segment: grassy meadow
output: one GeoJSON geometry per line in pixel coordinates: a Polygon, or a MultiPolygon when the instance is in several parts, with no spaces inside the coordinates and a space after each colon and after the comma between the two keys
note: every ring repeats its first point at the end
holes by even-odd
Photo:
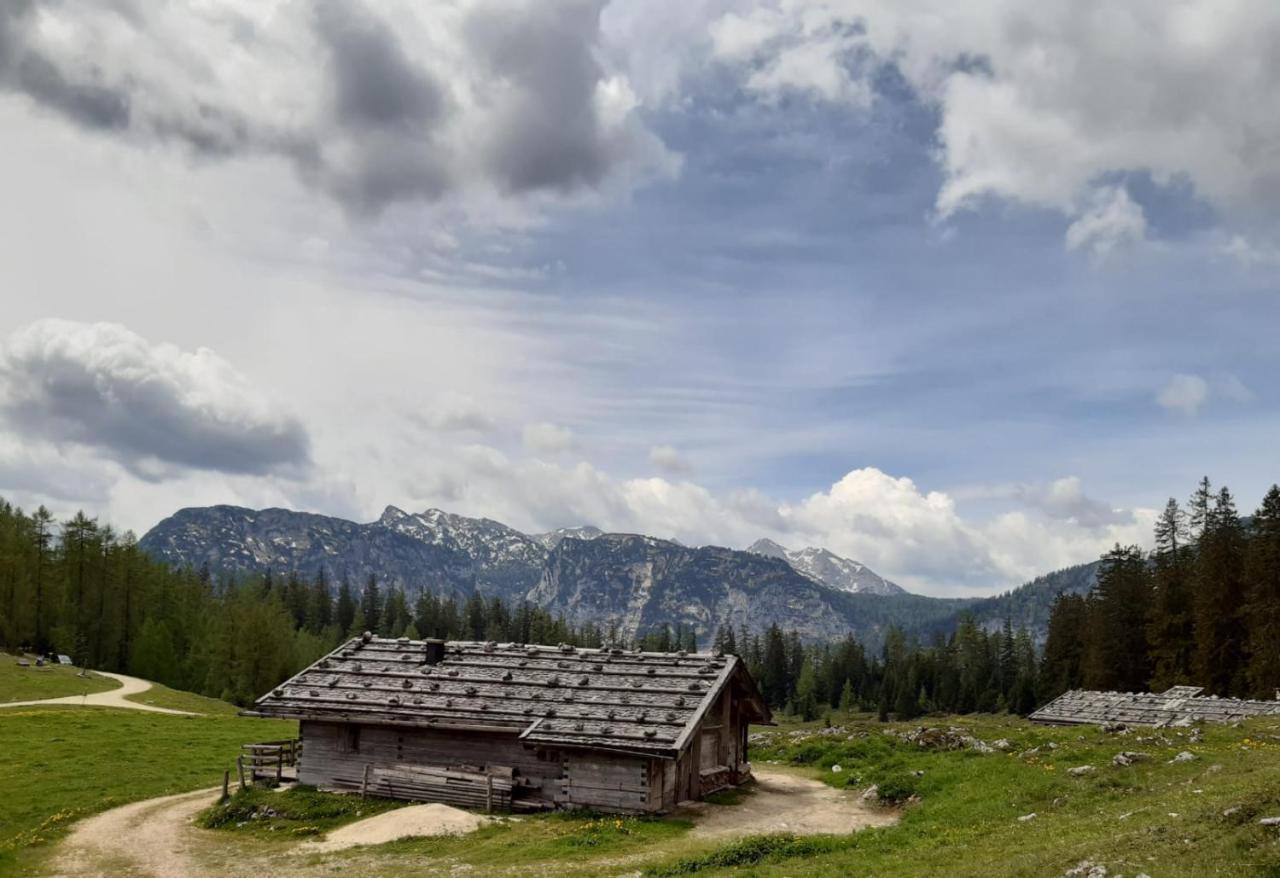
{"type": "MultiPolygon", "coordinates": [[[[232,768],[241,743],[296,736],[295,723],[239,718],[230,704],[157,687],[136,697],[162,706],[201,712],[200,716],[172,716],[97,707],[55,706],[0,709],[0,873],[2,877],[23,874],[42,863],[51,846],[78,819],[128,802],[218,785],[224,769],[232,768]]],[[[8,686],[0,682],[0,700],[7,700],[8,686]]]]}
{"type": "MultiPolygon", "coordinates": [[[[1105,732],[1095,727],[1044,728],[1010,717],[933,717],[911,723],[881,724],[866,716],[836,716],[826,723],[787,723],[752,736],[752,760],[761,768],[798,773],[859,794],[873,783],[901,809],[899,823],[846,836],[760,835],[731,841],[696,838],[685,816],[641,819],[570,813],[502,818],[466,837],[406,840],[364,849],[292,858],[301,874],[340,866],[372,876],[447,874],[465,865],[478,874],[709,876],[1059,876],[1086,860],[1106,866],[1111,876],[1280,876],[1280,827],[1260,825],[1262,817],[1280,816],[1280,719],[1258,719],[1236,727],[1105,732]],[[954,727],[998,749],[924,747],[905,736],[920,726],[954,727]],[[1146,756],[1128,767],[1112,764],[1123,750],[1146,756]],[[1069,770],[1088,765],[1094,770],[1077,777],[1069,770]]],[[[239,718],[230,705],[158,687],[138,699],[202,714],[190,718],[76,706],[0,710],[0,877],[38,871],[55,843],[75,820],[121,803],[216,785],[243,742],[291,736],[294,724],[239,718]]],[[[310,836],[402,804],[297,790],[280,794],[252,790],[205,814],[211,864],[278,855],[310,836]]],[[[749,791],[717,796],[728,807],[749,791]]]]}
{"type": "Polygon", "coordinates": [[[0,703],[90,694],[118,688],[120,684],[112,679],[92,674],[85,677],[79,676],[79,669],[67,666],[55,665],[36,667],[34,657],[27,658],[31,663],[30,667],[20,667],[16,656],[0,652],[0,703]]]}
{"type": "MultiPolygon", "coordinates": [[[[881,724],[865,717],[837,717],[833,724],[785,724],[754,739],[753,760],[757,766],[800,773],[857,792],[875,783],[885,795],[902,803],[899,823],[843,837],[766,835],[719,843],[692,837],[687,819],[618,819],[586,814],[557,814],[500,821],[466,837],[410,840],[326,856],[324,864],[339,863],[370,876],[446,874],[464,864],[483,874],[641,875],[650,878],[690,875],[811,876],[1059,876],[1087,860],[1105,866],[1111,876],[1280,876],[1280,827],[1259,825],[1261,817],[1280,816],[1280,720],[1255,720],[1241,726],[1107,733],[1093,727],[1045,729],[1011,717],[933,717],[921,722],[881,724]],[[1000,750],[925,748],[901,736],[922,725],[959,728],[1000,750]],[[1112,758],[1127,750],[1147,757],[1129,766],[1115,766],[1112,758]],[[1074,777],[1070,770],[1087,764],[1094,771],[1074,777]],[[1184,762],[1171,761],[1185,751],[1195,758],[1184,762]]],[[[339,814],[323,794],[299,791],[296,809],[274,807],[268,820],[215,820],[250,853],[280,852],[297,836],[307,836],[357,818],[351,810],[339,814]]],[[[252,793],[238,807],[241,818],[270,794],[252,793]]],[[[740,794],[721,796],[729,805],[740,794]]]]}

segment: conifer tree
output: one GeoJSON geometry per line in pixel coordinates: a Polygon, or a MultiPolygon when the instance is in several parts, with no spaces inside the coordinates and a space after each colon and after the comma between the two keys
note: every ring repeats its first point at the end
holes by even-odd
{"type": "Polygon", "coordinates": [[[355,630],[356,607],[348,579],[345,575],[340,584],[335,609],[335,622],[342,636],[350,636],[359,632],[355,630]]]}
{"type": "Polygon", "coordinates": [[[1216,494],[1199,538],[1195,575],[1195,589],[1193,603],[1193,621],[1195,640],[1194,668],[1197,681],[1211,692],[1220,695],[1239,694],[1246,690],[1245,669],[1247,638],[1245,626],[1244,533],[1230,492],[1224,487],[1216,494]]]}
{"type": "Polygon", "coordinates": [[[1150,599],[1150,581],[1143,552],[1136,546],[1122,547],[1117,544],[1112,551],[1103,556],[1096,584],[1087,601],[1086,626],[1086,647],[1082,662],[1084,683],[1087,688],[1137,691],[1145,689],[1149,678],[1150,659],[1146,633],[1146,617],[1150,599]]]}
{"type": "Polygon", "coordinates": [[[1151,687],[1156,691],[1162,691],[1173,685],[1190,683],[1192,679],[1192,657],[1194,650],[1194,639],[1192,622],[1190,573],[1192,554],[1190,545],[1187,518],[1174,498],[1170,498],[1155,525],[1155,548],[1151,556],[1152,578],[1152,599],[1147,625],[1152,661],[1151,687]]]}
{"type": "Polygon", "coordinates": [[[1280,486],[1272,485],[1254,516],[1245,566],[1245,576],[1247,591],[1247,614],[1249,633],[1249,666],[1247,678],[1250,692],[1254,697],[1267,698],[1274,697],[1280,685],[1280,486]]]}
{"type": "Polygon", "coordinates": [[[364,629],[373,632],[379,631],[382,618],[382,600],[378,583],[375,575],[370,574],[362,593],[360,608],[364,621],[364,629]]]}

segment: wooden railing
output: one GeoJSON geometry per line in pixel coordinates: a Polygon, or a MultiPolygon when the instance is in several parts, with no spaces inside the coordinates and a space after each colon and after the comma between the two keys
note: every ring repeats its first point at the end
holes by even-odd
{"type": "Polygon", "coordinates": [[[243,753],[238,756],[237,763],[241,789],[247,785],[261,781],[278,785],[285,779],[285,768],[295,768],[302,748],[301,742],[296,739],[283,740],[242,745],[243,753]]]}

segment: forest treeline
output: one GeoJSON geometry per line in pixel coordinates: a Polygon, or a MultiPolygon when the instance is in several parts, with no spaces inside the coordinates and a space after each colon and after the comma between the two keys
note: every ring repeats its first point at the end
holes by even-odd
{"type": "MultiPolygon", "coordinates": [[[[695,650],[699,645],[692,627],[659,627],[633,641],[592,625],[574,626],[526,604],[511,608],[500,600],[437,594],[427,588],[412,598],[399,589],[384,589],[376,580],[328,582],[322,570],[310,578],[291,572],[236,579],[215,578],[206,570],[178,570],[148,558],[130,534],[120,534],[81,513],[59,524],[43,507],[30,514],[0,500],[0,647],[70,654],[78,665],[127,673],[244,705],[354,635],[367,630],[386,636],[632,646],[654,651],[695,650]]],[[[944,644],[926,648],[910,644],[900,630],[890,630],[883,653],[871,657],[852,637],[832,645],[805,645],[794,632],[721,629],[714,645],[744,658],[773,706],[810,715],[836,704],[907,716],[930,710],[992,710],[1027,706],[1036,657],[1029,636],[1009,630],[987,634],[969,620],[944,644]]]]}
{"type": "Polygon", "coordinates": [[[1155,548],[1148,554],[1136,546],[1117,546],[1103,557],[1096,585],[1088,595],[1059,595],[1051,611],[1041,673],[1041,697],[1051,697],[1073,688],[1159,692],[1173,685],[1193,685],[1219,696],[1274,698],[1280,683],[1280,487],[1273,485],[1252,517],[1242,519],[1229,489],[1214,490],[1207,478],[1202,480],[1184,507],[1171,498],[1155,523],[1155,548]]]}
{"type": "MultiPolygon", "coordinates": [[[[883,648],[873,653],[851,637],[832,643],[804,643],[795,632],[720,625],[711,646],[742,656],[771,706],[812,719],[834,708],[875,711],[883,718],[911,718],[928,712],[1028,712],[1071,687],[1160,691],[1174,684],[1194,684],[1220,695],[1273,697],[1280,682],[1280,488],[1272,487],[1255,516],[1240,518],[1229,490],[1213,491],[1206,478],[1184,508],[1171,499],[1156,523],[1154,551],[1118,546],[1102,558],[1097,583],[1088,594],[1061,594],[1053,604],[1043,650],[1008,621],[991,631],[965,615],[953,631],[919,643],[897,627],[886,631],[883,648]]],[[[214,577],[206,570],[177,570],[148,558],[129,533],[122,535],[81,513],[60,524],[42,507],[29,514],[0,500],[0,647],[70,654],[79,665],[132,674],[245,705],[353,635],[368,629],[382,635],[598,646],[604,644],[664,651],[699,648],[694,630],[685,626],[657,628],[632,641],[593,625],[575,626],[530,605],[509,606],[499,599],[386,589],[375,580],[328,582],[322,570],[309,578],[296,571],[233,579],[214,577]]]]}
{"type": "Polygon", "coordinates": [[[425,591],[411,602],[401,589],[384,589],[372,576],[360,583],[327,581],[322,571],[310,579],[294,573],[233,579],[216,578],[206,570],[177,570],[149,558],[129,533],[122,535],[81,513],[59,524],[43,506],[29,515],[0,499],[0,648],[69,654],[79,666],[126,673],[244,705],[331,650],[348,637],[370,629],[383,635],[599,645],[604,635],[592,626],[576,627],[528,605],[510,609],[502,601],[474,596],[462,600],[425,591]]]}

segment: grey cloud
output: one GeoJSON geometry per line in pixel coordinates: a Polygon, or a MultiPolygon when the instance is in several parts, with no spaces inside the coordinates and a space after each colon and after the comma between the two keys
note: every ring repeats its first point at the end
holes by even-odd
{"type": "Polygon", "coordinates": [[[135,5],[124,1],[80,6],[52,0],[11,0],[0,4],[0,90],[14,91],[85,129],[145,142],[173,143],[203,157],[280,156],[292,165],[301,181],[358,213],[374,213],[395,202],[437,200],[478,189],[517,197],[533,191],[565,192],[598,185],[629,168],[672,167],[662,143],[633,118],[626,94],[602,114],[596,90],[608,77],[598,60],[601,0],[538,3],[470,13],[459,30],[447,16],[424,9],[393,21],[376,1],[314,0],[256,20],[251,10],[135,5]],[[31,24],[38,13],[60,18],[74,39],[44,46],[31,24]],[[251,72],[214,63],[223,51],[253,59],[251,72]],[[244,79],[255,75],[262,79],[261,94],[245,92],[244,79]],[[108,51],[89,52],[110,31],[108,51]]]}
{"type": "Polygon", "coordinates": [[[0,87],[26,95],[38,103],[87,128],[96,129],[124,129],[130,123],[130,101],[127,95],[93,82],[74,82],[68,79],[54,63],[41,54],[27,47],[25,38],[36,6],[35,0],[8,0],[0,9],[0,87]]]}
{"type": "Polygon", "coordinates": [[[603,3],[598,0],[573,0],[563,3],[526,3],[520,15],[512,15],[506,7],[481,9],[473,13],[466,30],[468,42],[496,76],[504,79],[518,96],[503,108],[490,145],[489,162],[494,175],[510,192],[543,189],[568,190],[581,185],[596,185],[618,158],[617,147],[602,130],[594,100],[596,84],[604,75],[592,51],[603,3]]]}
{"type": "Polygon", "coordinates": [[[1017,492],[1019,498],[1028,505],[1039,510],[1051,518],[1064,521],[1073,521],[1083,528],[1101,529],[1113,525],[1129,524],[1135,520],[1132,511],[1114,509],[1110,505],[1083,494],[1079,478],[1067,477],[1046,484],[1022,485],[1017,492]]]}
{"type": "Polygon", "coordinates": [[[187,353],[169,345],[153,345],[121,326],[49,320],[36,323],[16,332],[0,351],[0,416],[12,432],[37,440],[103,449],[138,476],[152,481],[166,476],[173,466],[252,474],[306,467],[309,460],[309,435],[298,419],[282,414],[252,389],[243,377],[209,350],[187,353]]]}
{"type": "Polygon", "coordinates": [[[443,97],[437,84],[408,58],[396,35],[362,5],[345,0],[322,0],[315,9],[316,31],[330,51],[337,117],[343,124],[397,129],[409,133],[419,132],[437,118],[443,107],[443,97]]]}

